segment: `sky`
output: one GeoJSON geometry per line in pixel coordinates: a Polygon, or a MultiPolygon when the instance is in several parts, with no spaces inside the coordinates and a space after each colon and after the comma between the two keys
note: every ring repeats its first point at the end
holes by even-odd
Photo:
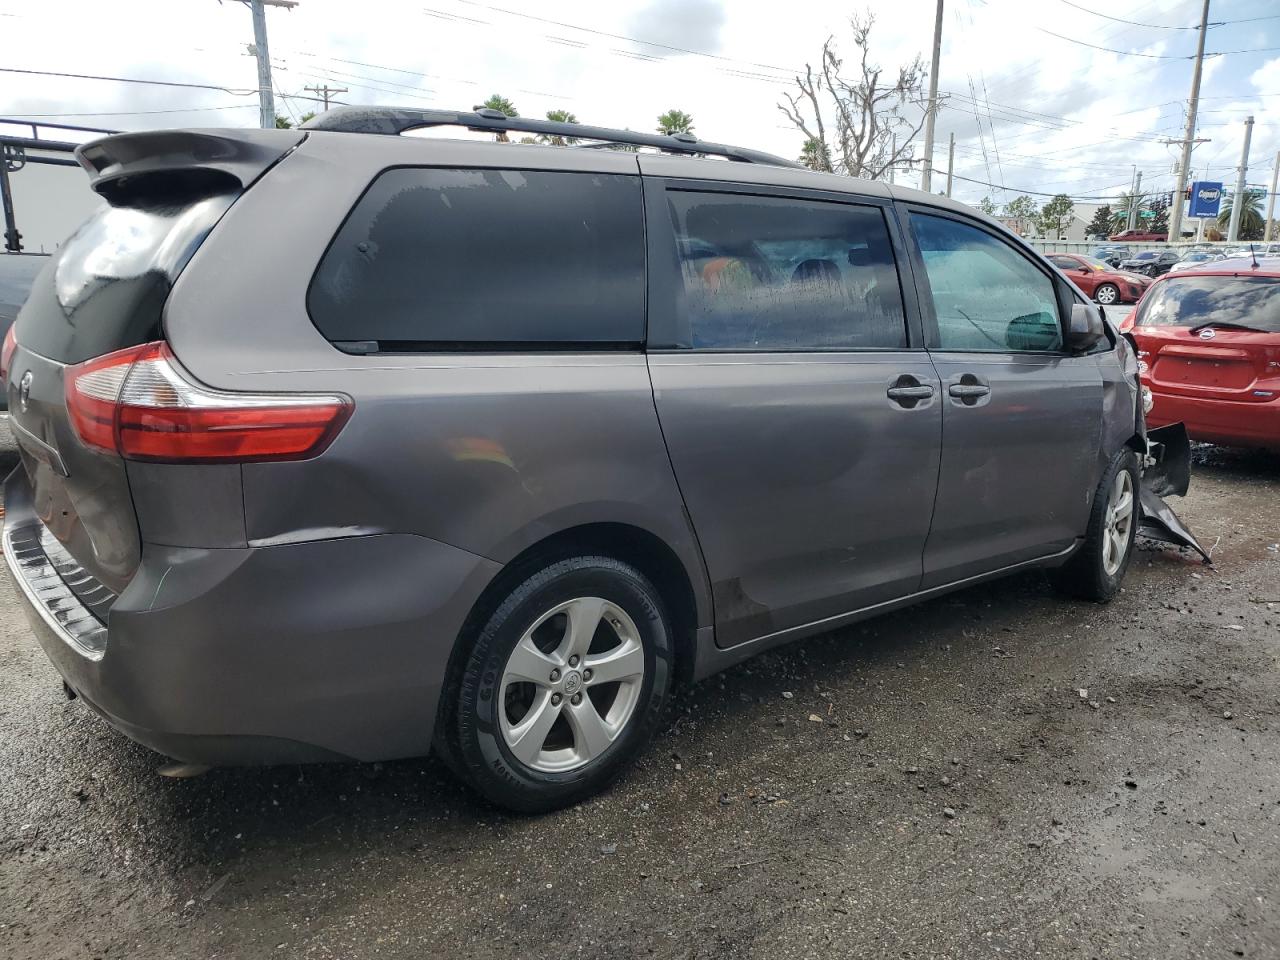
{"type": "MultiPolygon", "coordinates": [[[[675,107],[692,114],[697,136],[796,157],[803,139],[776,107],[796,72],[815,62],[828,35],[852,56],[848,16],[866,7],[825,0],[612,0],[492,0],[299,0],[295,9],[267,11],[278,112],[293,117],[317,107],[306,87],[324,83],[349,89],[336,98],[351,104],[375,103],[468,109],[495,92],[510,98],[525,117],[566,109],[583,122],[650,131],[662,111],[675,107]]],[[[999,204],[1022,192],[1065,193],[1079,199],[1113,197],[1128,189],[1135,166],[1144,172],[1143,188],[1170,190],[1178,148],[1160,141],[1182,137],[1201,1],[1188,0],[945,0],[935,169],[946,170],[948,134],[956,135],[956,197],[974,203],[988,194],[999,204]]],[[[0,115],[119,129],[257,124],[256,64],[245,48],[253,39],[249,8],[236,0],[127,0],[119,4],[66,0],[0,0],[5,68],[96,75],[214,86],[215,90],[0,72],[0,115]]],[[[1246,115],[1255,116],[1248,182],[1267,189],[1280,140],[1280,9],[1273,0],[1212,0],[1207,40],[1205,65],[1198,136],[1191,166],[1198,178],[1234,182],[1246,115]]],[[[935,0],[896,0],[872,4],[871,59],[891,74],[918,55],[929,62],[935,0]]],[[[917,185],[919,169],[901,171],[897,182],[917,185]]]]}

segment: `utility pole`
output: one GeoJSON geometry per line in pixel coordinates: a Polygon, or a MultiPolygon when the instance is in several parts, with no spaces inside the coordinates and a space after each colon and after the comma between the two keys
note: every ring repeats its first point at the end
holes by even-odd
{"type": "Polygon", "coordinates": [[[1127,222],[1127,229],[1131,230],[1136,229],[1141,195],[1142,171],[1135,170],[1134,188],[1131,192],[1130,199],[1127,222]]]}
{"type": "Polygon", "coordinates": [[[251,9],[255,40],[252,51],[257,61],[258,85],[260,108],[260,126],[265,129],[275,128],[275,112],[265,13],[265,7],[270,6],[291,9],[297,6],[298,0],[242,0],[251,9]]]}
{"type": "Polygon", "coordinates": [[[1264,242],[1269,242],[1272,238],[1273,228],[1272,223],[1274,212],[1277,189],[1280,184],[1280,152],[1277,152],[1270,192],[1268,198],[1266,221],[1264,228],[1264,242]]]}
{"type": "Polygon", "coordinates": [[[949,145],[946,190],[946,195],[949,199],[952,195],[953,176],[955,143],[955,136],[953,131],[949,136],[949,145]]]}
{"type": "Polygon", "coordinates": [[[896,134],[891,137],[891,144],[890,163],[888,169],[888,182],[892,185],[895,181],[895,172],[897,147],[896,134]]]}
{"type": "Polygon", "coordinates": [[[924,153],[921,183],[921,191],[930,192],[933,161],[935,122],[937,112],[938,78],[940,66],[940,50],[943,19],[944,0],[937,0],[930,78],[929,99],[925,124],[924,139],[924,153]]]}
{"type": "Polygon", "coordinates": [[[330,94],[347,93],[349,88],[336,88],[330,87],[327,83],[319,86],[308,86],[304,88],[307,91],[316,93],[322,96],[325,111],[329,111],[330,101],[330,94]]]}
{"type": "Polygon", "coordinates": [[[1231,215],[1229,223],[1228,242],[1237,242],[1242,213],[1246,197],[1245,193],[1249,154],[1254,116],[1249,116],[1245,122],[1245,133],[1235,192],[1233,198],[1231,215]]]}
{"type": "Polygon", "coordinates": [[[1195,133],[1204,51],[1210,4],[1210,0],[1204,0],[1198,35],[1197,52],[1195,61],[1185,134],[1182,146],[1182,152],[1178,170],[1178,178],[1174,196],[1175,200],[1169,221],[1168,242],[1180,241],[1183,209],[1182,200],[1187,184],[1187,174],[1190,167],[1191,155],[1195,133]]]}

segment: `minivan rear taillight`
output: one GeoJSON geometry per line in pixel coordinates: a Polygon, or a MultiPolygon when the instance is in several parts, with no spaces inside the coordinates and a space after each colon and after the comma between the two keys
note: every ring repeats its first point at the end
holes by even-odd
{"type": "Polygon", "coordinates": [[[3,338],[3,345],[0,349],[0,382],[7,384],[10,367],[16,346],[15,322],[11,323],[3,338]]]}
{"type": "Polygon", "coordinates": [[[340,395],[240,393],[216,390],[195,383],[184,373],[165,342],[157,342],[122,350],[66,368],[64,382],[67,412],[80,439],[87,445],[130,459],[163,462],[242,462],[296,460],[315,456],[326,448],[351,414],[351,401],[340,395]]]}

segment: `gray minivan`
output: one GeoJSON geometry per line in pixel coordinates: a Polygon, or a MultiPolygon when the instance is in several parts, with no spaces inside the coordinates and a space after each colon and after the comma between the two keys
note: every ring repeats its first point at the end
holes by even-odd
{"type": "Polygon", "coordinates": [[[1,358],[22,465],[5,483],[4,553],[38,639],[74,694],[127,735],[183,762],[212,765],[440,755],[485,797],[517,810],[548,810],[596,791],[637,755],[675,689],[776,645],[1014,571],[1044,566],[1068,593],[1104,602],[1120,587],[1140,522],[1139,482],[1157,447],[1146,439],[1133,350],[1066,279],[1016,237],[964,205],[916,191],[809,171],[760,153],[701,141],[471,113],[345,107],[296,130],[163,131],[108,136],[76,151],[106,205],[63,245],[37,280],[1,358]],[[593,146],[548,146],[399,136],[405,130],[444,125],[580,138],[593,146]]]}

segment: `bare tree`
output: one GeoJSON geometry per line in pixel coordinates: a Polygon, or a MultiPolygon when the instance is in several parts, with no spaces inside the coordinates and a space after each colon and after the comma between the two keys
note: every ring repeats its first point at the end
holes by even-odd
{"type": "Polygon", "coordinates": [[[786,102],[777,105],[791,123],[806,137],[805,163],[815,169],[871,179],[882,178],[891,168],[916,163],[912,142],[923,127],[928,103],[922,86],[926,71],[920,57],[898,71],[896,78],[885,78],[881,66],[870,63],[869,40],[875,17],[869,12],[851,19],[853,42],[857,51],[856,76],[844,76],[845,61],[839,55],[834,37],[829,37],[823,45],[819,67],[806,64],[805,75],[794,78],[798,93],[783,93],[786,102]]]}

